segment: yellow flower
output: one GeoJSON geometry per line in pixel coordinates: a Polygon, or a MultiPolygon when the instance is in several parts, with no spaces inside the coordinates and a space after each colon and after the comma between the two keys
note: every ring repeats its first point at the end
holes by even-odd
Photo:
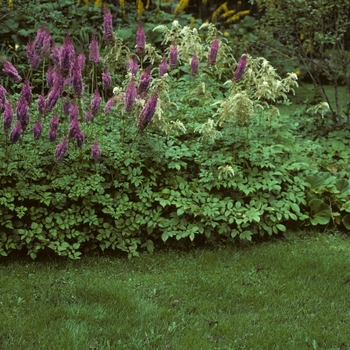
{"type": "Polygon", "coordinates": [[[236,11],[234,10],[229,10],[231,11],[227,11],[220,16],[223,18],[225,18],[229,16],[234,14],[236,11]]]}
{"type": "Polygon", "coordinates": [[[125,0],[119,0],[119,3],[121,7],[124,7],[125,5],[125,0]]]}
{"type": "Polygon", "coordinates": [[[226,37],[230,36],[229,35],[229,32],[226,31],[222,34],[226,37]]]}
{"type": "Polygon", "coordinates": [[[305,38],[305,36],[302,32],[300,35],[300,40],[302,40],[302,42],[305,38]]]}
{"type": "Polygon", "coordinates": [[[9,0],[8,2],[8,6],[10,10],[13,10],[13,0],[9,0]]]}
{"type": "Polygon", "coordinates": [[[301,73],[300,69],[299,69],[295,72],[295,73],[298,77],[301,73]]]}
{"type": "Polygon", "coordinates": [[[189,0],[180,0],[178,4],[175,9],[174,13],[177,15],[183,12],[186,7],[188,6],[189,0]]]}
{"type": "Polygon", "coordinates": [[[143,12],[143,4],[142,0],[136,0],[137,2],[137,13],[138,17],[141,17],[143,12]]]}
{"type": "Polygon", "coordinates": [[[97,7],[101,7],[102,5],[102,0],[95,0],[94,6],[95,5],[97,7]]]}
{"type": "Polygon", "coordinates": [[[227,3],[229,2],[226,2],[222,4],[213,12],[212,17],[212,22],[216,22],[218,18],[218,15],[222,12],[227,12],[229,11],[227,7],[227,3]]]}
{"type": "Polygon", "coordinates": [[[150,0],[147,0],[146,7],[145,7],[148,11],[150,4],[150,0]]]}
{"type": "Polygon", "coordinates": [[[207,0],[202,0],[202,4],[205,5],[207,4],[207,0]]]}
{"type": "Polygon", "coordinates": [[[190,22],[190,28],[193,28],[195,24],[195,18],[193,17],[191,17],[190,22]]]}

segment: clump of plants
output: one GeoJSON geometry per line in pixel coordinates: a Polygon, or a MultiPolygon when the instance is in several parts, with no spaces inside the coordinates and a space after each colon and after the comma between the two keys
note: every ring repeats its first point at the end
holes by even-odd
{"type": "MultiPolygon", "coordinates": [[[[2,72],[19,87],[21,93],[9,95],[4,87],[0,87],[0,109],[3,116],[3,131],[0,136],[4,148],[0,169],[0,255],[6,255],[15,250],[25,249],[33,259],[40,251],[47,250],[76,259],[85,251],[97,248],[119,250],[135,257],[143,248],[151,252],[164,244],[250,240],[255,237],[276,234],[309,222],[310,204],[306,195],[311,183],[304,177],[307,170],[311,176],[314,170],[302,154],[306,149],[317,152],[317,146],[298,144],[297,138],[280,116],[275,103],[288,100],[288,95],[297,85],[295,73],[282,79],[266,59],[245,53],[236,61],[229,46],[214,25],[206,24],[198,29],[182,26],[175,20],[170,27],[160,26],[154,30],[162,33],[164,50],[160,51],[148,43],[142,21],[138,23],[134,50],[130,50],[114,30],[110,10],[104,7],[102,34],[107,53],[100,54],[97,36],[92,32],[88,57],[77,50],[67,32],[61,45],[54,43],[47,28],[41,27],[33,41],[29,41],[26,48],[29,69],[21,75],[8,60],[3,60],[2,72]],[[41,92],[33,95],[30,80],[36,71],[42,72],[41,92]],[[200,34],[204,30],[208,31],[207,41],[202,41],[200,34]],[[112,80],[114,69],[125,72],[112,80]]],[[[311,206],[312,224],[324,224],[316,219],[318,211],[311,206]]]]}

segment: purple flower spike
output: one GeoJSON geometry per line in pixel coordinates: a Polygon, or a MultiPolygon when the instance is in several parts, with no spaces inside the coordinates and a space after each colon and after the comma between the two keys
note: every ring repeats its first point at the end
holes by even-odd
{"type": "Polygon", "coordinates": [[[132,77],[127,86],[125,96],[125,108],[126,112],[131,112],[136,95],[136,88],[134,82],[134,78],[132,77]]]}
{"type": "Polygon", "coordinates": [[[51,36],[49,32],[47,31],[45,31],[44,39],[43,42],[42,46],[41,55],[44,57],[48,57],[50,53],[51,45],[51,36]]]}
{"type": "Polygon", "coordinates": [[[28,79],[26,79],[24,83],[22,85],[21,93],[21,97],[22,97],[26,100],[28,105],[30,105],[32,101],[32,90],[28,79]]]}
{"type": "Polygon", "coordinates": [[[67,95],[62,103],[63,111],[63,113],[67,116],[69,115],[70,101],[69,96],[67,95]]]}
{"type": "Polygon", "coordinates": [[[191,60],[191,74],[192,76],[196,76],[198,72],[198,59],[195,54],[194,55],[191,60]]]}
{"type": "Polygon", "coordinates": [[[29,123],[29,109],[27,101],[23,96],[20,96],[20,97],[17,103],[16,110],[16,115],[17,119],[21,124],[23,130],[25,130],[27,126],[29,123]]]}
{"type": "Polygon", "coordinates": [[[49,129],[49,142],[55,142],[57,138],[57,130],[49,129]]]}
{"type": "Polygon", "coordinates": [[[13,110],[11,102],[9,100],[5,100],[5,107],[3,115],[3,123],[4,131],[6,132],[10,129],[13,118],[13,110]]]}
{"type": "Polygon", "coordinates": [[[73,119],[70,123],[69,134],[69,138],[71,138],[75,137],[76,133],[80,131],[79,122],[78,118],[77,117],[73,119]]]}
{"type": "Polygon", "coordinates": [[[52,89],[54,85],[55,75],[54,69],[53,69],[50,64],[46,73],[46,80],[47,86],[51,89],[52,89]]]}
{"type": "Polygon", "coordinates": [[[74,93],[76,97],[80,97],[83,90],[83,80],[81,72],[81,68],[78,57],[74,60],[72,67],[72,85],[74,93]]]}
{"type": "Polygon", "coordinates": [[[96,87],[95,93],[94,91],[91,107],[91,111],[93,116],[96,116],[100,107],[100,106],[102,99],[99,92],[97,88],[96,87]]]}
{"type": "Polygon", "coordinates": [[[92,37],[89,48],[90,52],[89,57],[90,61],[91,61],[95,63],[99,63],[100,61],[100,56],[99,51],[97,38],[95,34],[93,34],[92,37]]]}
{"type": "Polygon", "coordinates": [[[165,76],[163,75],[167,73],[168,65],[166,57],[164,56],[159,66],[159,75],[160,77],[165,76]]]}
{"type": "Polygon", "coordinates": [[[145,46],[146,38],[144,29],[143,25],[141,21],[139,21],[137,32],[136,41],[136,51],[138,55],[143,56],[145,53],[145,46]]]}
{"type": "Polygon", "coordinates": [[[60,67],[61,73],[63,77],[67,77],[69,74],[71,66],[71,64],[75,56],[75,52],[74,47],[71,41],[71,39],[68,33],[67,33],[61,48],[59,52],[60,54],[60,67]]]}
{"type": "Polygon", "coordinates": [[[112,81],[111,80],[111,76],[107,68],[105,68],[104,72],[102,74],[102,84],[103,90],[106,90],[110,88],[111,86],[112,81]]]}
{"type": "Polygon", "coordinates": [[[82,147],[83,144],[85,139],[85,136],[83,131],[80,130],[75,133],[75,137],[77,144],[78,147],[82,147]]]}
{"type": "Polygon", "coordinates": [[[127,71],[132,73],[135,76],[137,74],[139,67],[137,62],[137,58],[131,57],[130,56],[127,66],[127,71]]]}
{"type": "Polygon", "coordinates": [[[140,131],[142,133],[150,122],[155,112],[158,100],[158,95],[155,91],[151,96],[146,103],[145,107],[144,107],[139,116],[138,121],[138,127],[140,131]]]}
{"type": "Polygon", "coordinates": [[[85,53],[80,53],[77,58],[80,68],[81,72],[84,69],[85,65],[86,58],[84,54],[85,53]]]}
{"type": "Polygon", "coordinates": [[[69,139],[65,138],[57,145],[55,152],[55,156],[54,154],[55,160],[56,162],[60,162],[63,158],[68,149],[68,140],[69,139]]]}
{"type": "Polygon", "coordinates": [[[85,116],[85,120],[87,124],[88,123],[94,118],[94,115],[92,113],[91,108],[86,112],[85,116]]]}
{"type": "Polygon", "coordinates": [[[217,57],[219,46],[219,41],[216,33],[216,36],[213,42],[212,42],[210,50],[208,56],[208,66],[215,65],[217,57]]]}
{"type": "Polygon", "coordinates": [[[37,101],[38,110],[39,114],[43,115],[45,112],[45,102],[46,104],[45,100],[44,93],[42,92],[37,101]]]}
{"type": "Polygon", "coordinates": [[[101,151],[99,146],[98,143],[97,139],[96,139],[92,146],[92,154],[91,152],[92,158],[96,161],[98,161],[100,159],[101,155],[101,151]]]}
{"type": "Polygon", "coordinates": [[[38,69],[40,65],[41,59],[39,55],[35,53],[33,59],[32,63],[31,61],[31,66],[33,70],[34,70],[38,69]]]}
{"type": "Polygon", "coordinates": [[[72,103],[69,108],[69,112],[70,120],[71,121],[76,118],[78,119],[79,115],[79,109],[77,104],[76,103],[72,103]]]}
{"type": "Polygon", "coordinates": [[[169,54],[169,64],[172,69],[176,68],[177,67],[178,51],[178,50],[175,43],[171,46],[169,54]]]}
{"type": "Polygon", "coordinates": [[[108,46],[114,43],[113,27],[112,20],[112,16],[109,9],[105,3],[104,7],[103,26],[103,34],[104,40],[108,46]]]}
{"type": "Polygon", "coordinates": [[[22,79],[18,72],[12,64],[8,61],[4,61],[3,63],[3,67],[4,67],[2,71],[12,80],[16,83],[19,83],[22,79]]]}
{"type": "Polygon", "coordinates": [[[28,62],[32,67],[33,59],[34,61],[35,51],[35,46],[33,41],[32,41],[30,37],[29,40],[26,46],[26,50],[28,61],[28,62]]]}
{"type": "Polygon", "coordinates": [[[53,40],[52,43],[51,57],[54,63],[56,68],[58,68],[60,65],[60,51],[56,45],[56,44],[53,40]]]}
{"type": "Polygon", "coordinates": [[[6,96],[7,92],[5,88],[1,85],[0,86],[0,113],[2,113],[5,107],[6,96]]]}
{"type": "Polygon", "coordinates": [[[141,75],[138,88],[138,94],[140,95],[145,92],[147,92],[150,82],[152,79],[152,77],[150,73],[151,67],[152,66],[148,66],[141,75]]]}
{"type": "Polygon", "coordinates": [[[57,115],[58,114],[54,114],[54,116],[50,119],[50,123],[49,123],[51,131],[52,130],[53,130],[57,131],[58,129],[59,123],[59,119],[57,115]]]}
{"type": "Polygon", "coordinates": [[[38,54],[40,53],[45,39],[46,33],[46,31],[42,25],[38,30],[37,33],[36,37],[34,42],[35,50],[38,54]]]}
{"type": "Polygon", "coordinates": [[[60,97],[61,91],[60,87],[56,85],[50,92],[45,103],[45,111],[49,113],[50,112],[51,112],[60,97]]]}
{"type": "Polygon", "coordinates": [[[107,102],[104,109],[104,113],[107,114],[111,111],[112,107],[115,106],[116,102],[115,103],[115,98],[113,97],[111,97],[107,102]]]}
{"type": "Polygon", "coordinates": [[[10,140],[12,143],[16,143],[20,138],[23,132],[22,126],[20,122],[18,121],[15,125],[15,126],[12,130],[10,134],[10,140]]]}
{"type": "Polygon", "coordinates": [[[43,127],[41,122],[39,118],[36,123],[34,125],[32,131],[33,129],[34,140],[38,140],[40,138],[42,130],[43,127]]]}
{"type": "Polygon", "coordinates": [[[242,79],[244,72],[245,71],[248,57],[247,54],[243,54],[240,59],[237,65],[236,71],[234,72],[233,81],[236,82],[240,81],[242,79]]]}

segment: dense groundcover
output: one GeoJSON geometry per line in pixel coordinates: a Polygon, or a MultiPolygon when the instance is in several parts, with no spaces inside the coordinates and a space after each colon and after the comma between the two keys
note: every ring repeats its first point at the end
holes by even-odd
{"type": "Polygon", "coordinates": [[[14,67],[3,61],[3,71],[17,86],[21,93],[9,95],[2,87],[1,103],[4,130],[0,135],[2,150],[0,157],[0,254],[4,256],[15,250],[24,250],[34,259],[39,251],[47,250],[72,258],[79,258],[82,253],[94,249],[110,249],[123,251],[131,257],[143,249],[150,250],[180,241],[189,243],[250,241],[257,237],[266,237],[307,226],[332,225],[342,229],[350,229],[350,218],[348,166],[349,162],[347,129],[327,131],[326,135],[314,133],[311,125],[323,124],[327,109],[322,103],[306,110],[280,115],[277,104],[286,102],[297,87],[297,77],[293,72],[281,78],[266,59],[245,54],[236,58],[225,41],[210,23],[197,28],[183,27],[175,20],[171,27],[161,26],[155,29],[162,33],[166,55],[161,55],[151,44],[146,46],[142,24],[138,27],[136,52],[130,52],[116,33],[108,32],[108,9],[105,9],[105,52],[101,60],[96,37],[91,40],[89,61],[75,49],[67,33],[59,49],[53,43],[45,47],[45,36],[50,35],[44,28],[40,28],[33,46],[33,56],[29,56],[28,79],[21,79],[14,67]],[[38,67],[44,72],[41,95],[31,92],[30,77],[39,77],[38,67]],[[110,70],[119,68],[128,62],[117,84],[110,85],[110,70]],[[200,31],[206,31],[207,42],[201,40],[200,31]],[[35,60],[37,56],[42,59],[37,67],[35,60]]]}

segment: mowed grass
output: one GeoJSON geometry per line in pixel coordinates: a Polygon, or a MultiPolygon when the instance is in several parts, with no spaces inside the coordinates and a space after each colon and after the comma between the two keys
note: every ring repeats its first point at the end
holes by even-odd
{"type": "Polygon", "coordinates": [[[94,349],[299,349],[350,349],[350,237],[337,234],[314,234],[306,237],[251,245],[247,247],[223,247],[215,249],[194,249],[189,252],[165,251],[142,255],[130,260],[113,256],[89,256],[77,261],[45,258],[38,261],[11,257],[2,261],[0,267],[0,350],[49,349],[53,350],[94,349]]]}

